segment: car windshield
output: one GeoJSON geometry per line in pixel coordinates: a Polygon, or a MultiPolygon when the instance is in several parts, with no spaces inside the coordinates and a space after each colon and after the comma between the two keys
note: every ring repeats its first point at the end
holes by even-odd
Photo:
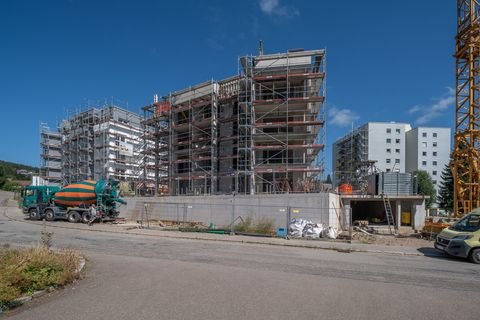
{"type": "Polygon", "coordinates": [[[480,215],[476,214],[472,214],[467,216],[466,216],[453,225],[451,229],[458,231],[468,232],[472,232],[476,231],[480,229],[480,215]]]}

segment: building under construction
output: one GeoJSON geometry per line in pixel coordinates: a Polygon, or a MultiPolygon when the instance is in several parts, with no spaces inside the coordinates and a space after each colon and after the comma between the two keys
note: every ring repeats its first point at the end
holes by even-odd
{"type": "Polygon", "coordinates": [[[40,171],[40,176],[51,185],[59,185],[63,182],[62,173],[62,154],[61,149],[62,139],[62,135],[57,131],[52,130],[47,124],[43,123],[40,126],[40,171]]]}
{"type": "Polygon", "coordinates": [[[49,183],[71,183],[77,181],[89,179],[96,180],[110,178],[122,181],[131,182],[131,191],[133,192],[140,182],[140,177],[144,177],[145,161],[149,161],[144,156],[142,117],[137,114],[113,105],[107,105],[99,108],[93,107],[88,108],[84,111],[76,113],[61,122],[58,132],[54,132],[45,127],[41,130],[42,162],[45,173],[43,177],[49,183]],[[51,168],[54,159],[55,171],[51,168]]]}
{"type": "Polygon", "coordinates": [[[240,193],[245,194],[268,193],[305,192],[318,191],[323,170],[324,126],[325,75],[325,50],[291,50],[286,53],[264,55],[261,49],[258,56],[245,56],[238,59],[238,75],[221,81],[210,81],[172,93],[143,108],[145,119],[145,145],[152,146],[146,150],[145,157],[154,159],[153,169],[155,176],[153,181],[144,176],[145,185],[150,182],[165,191],[171,195],[183,195],[240,193]]]}

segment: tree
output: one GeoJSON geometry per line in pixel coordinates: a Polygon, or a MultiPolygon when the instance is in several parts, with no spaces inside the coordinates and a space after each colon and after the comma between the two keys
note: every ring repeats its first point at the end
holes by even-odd
{"type": "Polygon", "coordinates": [[[429,196],[429,199],[426,200],[426,204],[427,208],[430,208],[435,201],[436,199],[436,191],[434,187],[433,182],[428,172],[421,170],[415,172],[415,174],[417,178],[417,193],[425,196],[429,196]]]}
{"type": "Polygon", "coordinates": [[[1,190],[4,186],[6,182],[6,178],[5,176],[3,167],[0,167],[0,188],[1,190]]]}
{"type": "Polygon", "coordinates": [[[441,177],[442,181],[439,188],[438,199],[438,203],[440,207],[450,212],[454,211],[453,210],[454,192],[454,183],[451,169],[449,165],[447,164],[442,172],[441,177]]]}

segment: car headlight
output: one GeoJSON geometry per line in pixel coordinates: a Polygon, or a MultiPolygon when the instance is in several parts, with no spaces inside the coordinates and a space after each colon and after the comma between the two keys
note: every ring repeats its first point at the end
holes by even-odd
{"type": "Polygon", "coordinates": [[[473,235],[462,235],[454,237],[454,240],[465,240],[469,239],[473,237],[473,235]]]}

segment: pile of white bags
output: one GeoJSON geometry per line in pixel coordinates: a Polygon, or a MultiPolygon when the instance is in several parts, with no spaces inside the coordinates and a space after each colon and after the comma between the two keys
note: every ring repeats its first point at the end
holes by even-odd
{"type": "Polygon", "coordinates": [[[302,238],[300,237],[309,238],[319,238],[336,239],[338,235],[337,230],[332,227],[325,227],[321,224],[317,224],[312,222],[312,221],[301,219],[296,218],[291,220],[289,225],[288,232],[289,236],[293,238],[302,238]]]}
{"type": "Polygon", "coordinates": [[[322,224],[318,224],[308,223],[305,227],[303,231],[303,237],[308,238],[320,238],[324,229],[322,224]]]}
{"type": "Polygon", "coordinates": [[[322,235],[324,238],[331,239],[336,239],[338,235],[338,231],[334,228],[330,226],[329,227],[324,229],[322,235]]]}
{"type": "Polygon", "coordinates": [[[289,236],[297,238],[301,238],[303,235],[303,231],[306,225],[312,222],[301,219],[292,219],[290,222],[289,226],[288,231],[289,236]]]}

